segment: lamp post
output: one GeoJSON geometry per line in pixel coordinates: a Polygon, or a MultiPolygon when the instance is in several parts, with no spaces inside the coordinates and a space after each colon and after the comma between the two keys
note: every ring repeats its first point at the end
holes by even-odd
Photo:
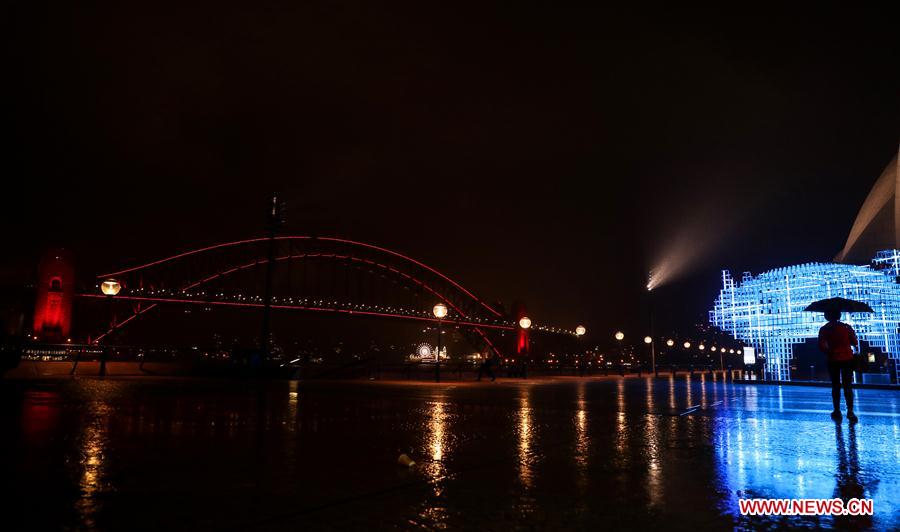
{"type": "Polygon", "coordinates": [[[582,325],[578,325],[575,329],[575,334],[578,340],[579,344],[580,366],[580,375],[583,376],[587,363],[586,357],[586,352],[583,352],[581,346],[581,338],[586,334],[586,328],[582,325]]]}
{"type": "MultiPolygon", "coordinates": [[[[526,378],[526,367],[527,359],[530,355],[530,344],[526,335],[524,341],[524,353],[523,358],[519,361],[518,368],[514,368],[514,372],[518,374],[521,378],[526,378]]],[[[518,324],[521,330],[519,334],[524,335],[524,331],[528,330],[532,326],[532,321],[528,316],[524,316],[519,319],[518,324]]]]}
{"type": "Polygon", "coordinates": [[[621,331],[617,331],[614,336],[618,344],[620,360],[620,366],[623,360],[624,354],[622,346],[622,342],[625,338],[625,334],[621,331]]]}
{"type": "Polygon", "coordinates": [[[438,336],[437,349],[435,357],[436,366],[435,367],[435,382],[440,382],[440,356],[442,349],[442,319],[447,316],[448,312],[447,306],[439,302],[433,306],[433,314],[438,320],[438,336]]]}
{"type": "Polygon", "coordinates": [[[647,344],[650,349],[651,353],[651,372],[655,373],[655,361],[654,342],[652,336],[644,336],[644,343],[647,344]]]}
{"type": "MultiPolygon", "coordinates": [[[[109,303],[110,319],[110,335],[115,327],[115,319],[113,299],[121,290],[121,283],[114,279],[109,279],[102,282],[100,288],[102,293],[106,296],[109,303]]],[[[106,376],[106,363],[108,355],[108,345],[101,347],[99,376],[106,376]]]]}
{"type": "Polygon", "coordinates": [[[267,211],[266,225],[268,232],[266,272],[263,306],[263,315],[260,346],[261,350],[261,358],[263,363],[267,363],[271,355],[270,332],[270,319],[272,296],[272,282],[275,259],[275,239],[277,233],[284,222],[284,208],[283,203],[279,201],[277,195],[273,194],[270,198],[267,211]]]}

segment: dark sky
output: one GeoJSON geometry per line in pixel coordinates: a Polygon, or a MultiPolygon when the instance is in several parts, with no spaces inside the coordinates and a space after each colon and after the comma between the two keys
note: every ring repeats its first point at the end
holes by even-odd
{"type": "Polygon", "coordinates": [[[55,244],[74,249],[81,273],[97,272],[207,244],[261,233],[265,195],[277,189],[287,201],[289,233],[336,235],[382,244],[432,263],[487,299],[526,300],[536,319],[572,326],[581,321],[600,336],[621,326],[637,331],[646,273],[671,261],[684,265],[656,292],[664,326],[697,322],[715,297],[720,268],[756,271],[792,262],[829,259],[837,253],[870,186],[897,151],[900,129],[900,45],[895,16],[872,3],[869,9],[812,3],[755,12],[609,7],[579,10],[482,2],[473,10],[433,3],[289,2],[223,7],[222,3],[51,5],[28,0],[9,3],[5,9],[3,107],[5,187],[3,286],[27,279],[42,249],[55,244]]]}

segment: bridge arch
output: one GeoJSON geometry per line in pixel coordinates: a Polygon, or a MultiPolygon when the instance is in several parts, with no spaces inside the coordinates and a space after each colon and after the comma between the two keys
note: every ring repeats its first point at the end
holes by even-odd
{"type": "MultiPolygon", "coordinates": [[[[267,264],[269,246],[273,246],[272,255],[274,264],[288,264],[303,260],[335,261],[368,269],[398,279],[403,287],[411,287],[427,296],[427,304],[417,309],[397,309],[387,306],[371,309],[355,307],[348,302],[297,301],[292,298],[274,298],[272,307],[280,309],[317,310],[350,314],[379,316],[431,322],[436,321],[430,314],[431,305],[440,300],[450,307],[451,315],[443,321],[472,329],[491,349],[499,353],[486,331],[515,330],[515,322],[500,309],[490,305],[453,279],[430,265],[393,250],[375,245],[337,237],[277,236],[272,239],[265,237],[247,239],[211,245],[96,276],[99,281],[109,278],[120,280],[126,288],[120,299],[135,301],[134,313],[95,338],[98,343],[112,332],[124,326],[163,303],[196,303],[214,305],[263,306],[258,296],[240,302],[220,300],[222,292],[211,294],[206,289],[221,281],[267,264]]],[[[548,328],[554,332],[564,331],[548,328]]]]}

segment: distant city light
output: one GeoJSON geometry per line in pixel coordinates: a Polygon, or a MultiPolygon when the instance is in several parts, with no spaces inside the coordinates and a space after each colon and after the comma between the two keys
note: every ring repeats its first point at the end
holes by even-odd
{"type": "Polygon", "coordinates": [[[425,360],[433,358],[435,351],[431,345],[427,343],[422,343],[417,346],[414,358],[425,360]]]}

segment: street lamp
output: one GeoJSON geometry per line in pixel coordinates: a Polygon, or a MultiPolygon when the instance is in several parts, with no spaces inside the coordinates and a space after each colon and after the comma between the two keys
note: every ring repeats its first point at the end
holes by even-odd
{"type": "Polygon", "coordinates": [[[436,362],[435,373],[435,381],[440,382],[440,356],[442,349],[442,320],[448,315],[448,310],[445,304],[439,302],[433,306],[433,314],[438,320],[438,336],[437,351],[435,357],[436,362]]]}
{"type": "Polygon", "coordinates": [[[673,339],[669,339],[666,341],[666,345],[669,347],[673,347],[675,343],[673,339]]]}
{"type": "Polygon", "coordinates": [[[526,316],[521,318],[518,323],[519,327],[523,329],[528,329],[531,327],[532,323],[531,319],[526,316]]]}
{"type": "Polygon", "coordinates": [[[691,345],[692,344],[688,341],[685,341],[683,345],[684,349],[690,349],[691,345]]]}
{"type": "Polygon", "coordinates": [[[579,375],[583,377],[584,373],[585,367],[587,363],[587,352],[582,352],[580,343],[582,338],[586,332],[586,328],[582,325],[578,325],[575,330],[575,333],[579,343],[579,356],[581,357],[579,365],[579,375]]]}
{"type": "Polygon", "coordinates": [[[115,296],[121,291],[121,285],[117,280],[109,279],[102,282],[100,286],[101,292],[105,295],[111,297],[115,296]]]}
{"type": "Polygon", "coordinates": [[[621,331],[617,331],[614,336],[619,343],[619,348],[620,364],[624,357],[624,349],[622,346],[622,342],[625,338],[625,334],[621,331]]]}
{"type": "Polygon", "coordinates": [[[655,350],[655,345],[652,336],[644,336],[644,342],[649,348],[651,356],[651,373],[656,375],[655,350]]]}
{"type": "MultiPolygon", "coordinates": [[[[121,283],[114,279],[107,279],[102,282],[100,286],[101,292],[106,295],[109,302],[110,318],[110,335],[115,327],[115,316],[114,312],[113,299],[120,291],[122,287],[121,283]]],[[[108,356],[108,342],[107,345],[102,347],[100,355],[100,363],[99,374],[101,377],[106,375],[106,363],[108,356]]]]}

